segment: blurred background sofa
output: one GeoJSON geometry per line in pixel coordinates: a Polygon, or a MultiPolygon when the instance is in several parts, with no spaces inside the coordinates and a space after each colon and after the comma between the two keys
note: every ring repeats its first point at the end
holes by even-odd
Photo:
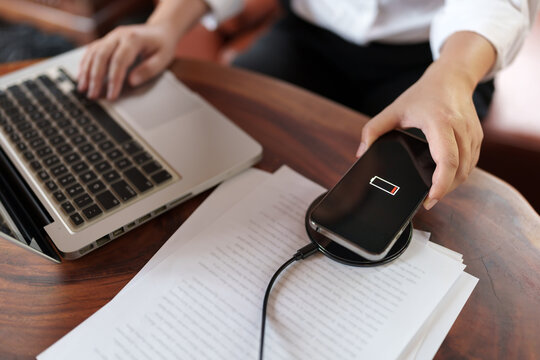
{"type": "MultiPolygon", "coordinates": [[[[540,21],[536,21],[524,47],[513,64],[497,75],[495,97],[487,118],[483,124],[485,136],[478,166],[508,182],[520,191],[536,210],[540,213],[540,110],[536,107],[540,101],[540,21]]],[[[20,46],[34,42],[37,50],[30,53],[34,57],[53,56],[55,51],[60,52],[88,42],[103,35],[117,25],[143,21],[152,10],[153,0],[0,0],[0,17],[3,22],[0,28],[0,48],[6,48],[2,41],[16,49],[13,33],[8,32],[15,27],[22,27],[29,33],[27,40],[17,39],[20,46]],[[39,53],[39,44],[47,43],[48,38],[49,42],[48,52],[39,53]],[[64,41],[63,46],[50,46],[64,41]],[[38,35],[42,37],[40,41],[35,40],[38,35]]],[[[240,14],[217,27],[213,32],[198,24],[179,42],[176,53],[177,58],[189,58],[229,65],[237,54],[245,50],[279,17],[282,11],[277,0],[246,0],[244,9],[240,14]]],[[[0,61],[19,60],[18,58],[4,59],[0,51],[0,61]]]]}

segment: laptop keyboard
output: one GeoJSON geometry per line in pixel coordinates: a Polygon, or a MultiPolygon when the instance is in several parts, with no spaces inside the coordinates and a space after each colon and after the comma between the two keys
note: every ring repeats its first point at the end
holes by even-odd
{"type": "Polygon", "coordinates": [[[0,91],[0,126],[53,201],[59,204],[65,216],[74,227],[80,227],[96,220],[105,213],[115,211],[138,197],[166,184],[173,176],[155,156],[116,122],[99,103],[88,99],[75,90],[75,84],[63,70],[59,69],[51,75],[44,74],[0,91]]]}

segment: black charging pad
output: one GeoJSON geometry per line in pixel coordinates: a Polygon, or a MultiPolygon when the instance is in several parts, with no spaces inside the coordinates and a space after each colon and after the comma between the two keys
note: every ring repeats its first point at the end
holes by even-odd
{"type": "Polygon", "coordinates": [[[323,193],[312,202],[306,213],[305,221],[305,225],[307,233],[312,242],[318,246],[320,252],[334,260],[347,265],[356,266],[375,266],[387,263],[393,261],[401,255],[409,245],[412,237],[413,230],[412,223],[409,223],[394,245],[383,259],[376,261],[368,260],[329,239],[316,231],[309,225],[309,220],[312,209],[315,207],[325,194],[323,193]]]}

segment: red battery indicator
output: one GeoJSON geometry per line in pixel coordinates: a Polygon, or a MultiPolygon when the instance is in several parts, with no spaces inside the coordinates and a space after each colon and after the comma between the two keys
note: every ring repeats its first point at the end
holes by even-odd
{"type": "Polygon", "coordinates": [[[397,193],[400,188],[400,187],[385,180],[377,176],[375,176],[370,180],[370,184],[375,187],[393,196],[397,193]]]}

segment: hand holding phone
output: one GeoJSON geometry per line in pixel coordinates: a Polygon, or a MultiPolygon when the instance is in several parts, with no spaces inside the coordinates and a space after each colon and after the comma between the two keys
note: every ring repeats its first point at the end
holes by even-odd
{"type": "Polygon", "coordinates": [[[312,228],[339,244],[369,260],[376,261],[384,258],[409,223],[429,192],[435,164],[430,154],[428,145],[425,140],[402,131],[391,131],[378,139],[369,149],[347,172],[314,208],[310,215],[309,223],[312,228]]]}

